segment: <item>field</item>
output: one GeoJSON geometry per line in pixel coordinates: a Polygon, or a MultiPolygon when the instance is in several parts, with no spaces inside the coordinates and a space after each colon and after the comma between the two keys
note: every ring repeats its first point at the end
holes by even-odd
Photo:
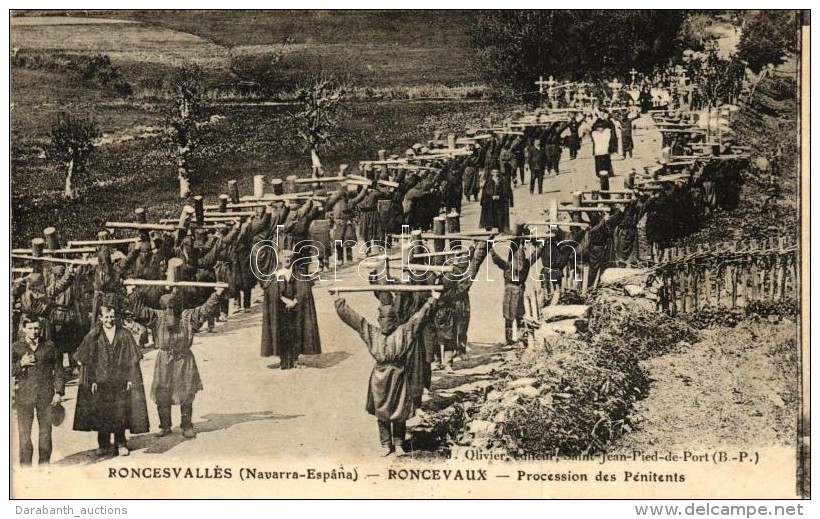
{"type": "MultiPolygon", "coordinates": [[[[178,214],[177,182],[172,161],[165,154],[164,145],[158,136],[128,140],[99,147],[92,156],[88,168],[93,181],[99,184],[89,192],[85,203],[65,203],[60,197],[63,175],[53,164],[31,152],[14,154],[12,163],[13,209],[12,236],[15,244],[24,245],[47,225],[59,222],[60,232],[70,239],[88,236],[107,219],[128,218],[135,207],[145,205],[152,219],[178,214]]],[[[194,191],[212,198],[224,191],[226,180],[237,179],[242,193],[250,193],[253,175],[264,174],[271,178],[308,173],[309,156],[302,148],[288,114],[292,108],[287,106],[212,105],[210,113],[224,117],[209,126],[193,164],[202,181],[194,191]]],[[[491,113],[504,113],[505,107],[479,103],[458,103],[370,102],[346,104],[335,147],[322,154],[326,169],[334,170],[342,163],[349,163],[355,168],[356,161],[375,158],[376,149],[386,149],[393,153],[401,153],[416,141],[429,139],[436,130],[462,131],[468,123],[480,120],[491,113]]],[[[155,110],[138,111],[122,105],[123,117],[146,123],[159,120],[155,110]]],[[[116,120],[117,107],[112,106],[103,113],[116,120]]]]}
{"type": "Polygon", "coordinates": [[[471,69],[467,33],[472,15],[468,12],[452,11],[445,14],[423,11],[391,11],[291,12],[227,11],[216,14],[206,11],[93,11],[80,13],[94,18],[75,17],[75,24],[43,25],[14,25],[11,36],[12,46],[24,50],[48,49],[106,53],[139,88],[135,92],[154,89],[157,78],[167,73],[169,68],[188,60],[199,63],[209,71],[216,85],[238,80],[258,80],[253,74],[245,74],[248,64],[258,66],[280,51],[285,55],[277,70],[277,81],[284,85],[295,79],[321,71],[344,77],[361,87],[407,86],[430,83],[452,86],[476,83],[478,79],[471,69]],[[141,22],[137,24],[99,24],[98,19],[104,17],[141,22]],[[231,65],[245,77],[238,78],[230,73],[231,65]],[[286,38],[292,42],[283,47],[286,38]]]}
{"type": "MultiPolygon", "coordinates": [[[[177,211],[175,173],[159,131],[163,123],[162,85],[173,69],[188,61],[202,66],[211,91],[208,115],[217,117],[208,127],[192,164],[201,178],[195,192],[213,196],[223,191],[226,180],[236,178],[247,191],[254,173],[276,177],[303,172],[309,163],[288,115],[293,107],[254,103],[236,95],[231,86],[249,71],[259,71],[275,52],[285,52],[274,81],[285,95],[301,77],[330,72],[348,81],[360,95],[378,99],[401,97],[437,96],[441,88],[462,87],[452,90],[467,96],[480,90],[469,67],[467,37],[470,13],[392,12],[278,12],[236,11],[214,13],[185,11],[134,11],[63,13],[26,11],[12,17],[11,44],[17,59],[11,73],[12,233],[14,244],[25,244],[49,222],[60,222],[59,229],[67,237],[87,236],[111,217],[127,217],[135,205],[136,192],[156,217],[177,211]],[[47,157],[50,127],[59,111],[87,115],[96,122],[104,137],[89,161],[88,173],[92,187],[84,202],[66,203],[61,199],[63,173],[47,157]],[[124,100],[115,91],[82,77],[77,71],[77,59],[97,54],[107,55],[115,68],[133,88],[133,96],[124,100]],[[50,14],[45,18],[20,15],[50,14]],[[286,37],[292,42],[281,47],[286,37]]],[[[371,157],[378,148],[400,153],[415,141],[429,139],[436,129],[464,130],[465,125],[483,119],[492,109],[504,114],[505,108],[482,103],[429,102],[393,103],[347,103],[334,147],[322,154],[328,168],[371,157]]]]}

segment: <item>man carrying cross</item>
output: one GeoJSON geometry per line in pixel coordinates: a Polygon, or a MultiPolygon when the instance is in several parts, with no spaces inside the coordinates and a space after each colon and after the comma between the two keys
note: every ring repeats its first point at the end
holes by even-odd
{"type": "Polygon", "coordinates": [[[392,305],[384,305],[380,307],[378,326],[374,326],[347,305],[346,301],[338,296],[334,290],[330,292],[336,297],[335,304],[337,313],[344,322],[358,333],[376,362],[370,377],[366,410],[377,418],[380,438],[384,456],[403,455],[406,430],[406,421],[413,416],[414,410],[413,400],[408,393],[406,370],[407,356],[415,341],[422,324],[432,309],[439,296],[438,292],[432,292],[431,298],[404,324],[398,325],[396,312],[392,305]]]}
{"type": "Polygon", "coordinates": [[[160,299],[160,311],[137,304],[134,313],[135,319],[143,321],[155,330],[154,340],[158,351],[156,359],[151,392],[152,397],[157,406],[160,422],[160,431],[157,436],[166,436],[171,434],[171,405],[181,405],[181,425],[184,437],[189,439],[197,437],[192,424],[193,402],[197,392],[203,389],[195,358],[191,349],[195,333],[218,306],[224,290],[217,287],[205,304],[192,309],[183,310],[179,297],[173,293],[163,295],[160,299]]]}

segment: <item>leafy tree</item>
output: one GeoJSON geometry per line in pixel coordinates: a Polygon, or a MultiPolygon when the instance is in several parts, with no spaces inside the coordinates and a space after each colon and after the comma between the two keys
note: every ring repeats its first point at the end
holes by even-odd
{"type": "Polygon", "coordinates": [[[185,198],[190,194],[192,182],[196,179],[190,165],[190,158],[199,141],[199,128],[204,121],[204,113],[202,100],[205,89],[202,69],[195,65],[185,65],[174,72],[168,85],[171,101],[170,108],[166,117],[167,134],[170,154],[176,162],[180,193],[180,198],[185,198]]]}
{"type": "Polygon", "coordinates": [[[478,15],[470,31],[470,41],[475,50],[474,65],[480,74],[496,86],[509,87],[519,92],[533,92],[537,77],[551,75],[559,79],[598,79],[615,76],[625,76],[632,67],[646,71],[676,55],[680,49],[678,36],[685,17],[684,11],[586,10],[506,10],[502,11],[485,11],[478,15]]]}
{"type": "Polygon", "coordinates": [[[787,55],[797,51],[797,28],[795,11],[781,10],[764,10],[749,16],[743,25],[738,46],[738,56],[745,61],[752,70],[757,73],[769,64],[778,65],[782,63],[787,55]]]}
{"type": "Polygon", "coordinates": [[[87,161],[94,148],[94,140],[99,137],[100,133],[95,122],[88,118],[73,116],[68,113],[60,113],[52,124],[50,132],[51,142],[49,153],[50,157],[64,167],[66,172],[63,195],[67,199],[73,200],[81,197],[87,188],[85,175],[87,161]]]}
{"type": "Polygon", "coordinates": [[[743,64],[735,57],[725,59],[718,56],[717,52],[713,51],[708,53],[705,59],[692,68],[694,82],[707,107],[715,107],[722,103],[729,104],[737,103],[742,87],[745,71],[743,64]]]}
{"type": "Polygon", "coordinates": [[[337,117],[341,108],[340,104],[347,92],[347,86],[331,76],[318,78],[307,84],[298,87],[295,93],[296,99],[300,106],[299,111],[290,116],[296,121],[299,135],[305,142],[306,149],[310,151],[313,171],[314,175],[320,176],[322,172],[321,162],[318,155],[319,151],[332,143],[332,134],[338,125],[337,117]]]}

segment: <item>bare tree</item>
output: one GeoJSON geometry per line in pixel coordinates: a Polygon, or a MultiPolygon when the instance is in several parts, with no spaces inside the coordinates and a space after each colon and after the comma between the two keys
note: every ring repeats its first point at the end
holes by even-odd
{"type": "Polygon", "coordinates": [[[296,91],[296,99],[300,106],[300,110],[290,116],[297,121],[298,133],[306,143],[306,148],[310,151],[313,176],[321,176],[323,172],[318,152],[332,143],[331,135],[338,125],[337,117],[341,107],[340,103],[346,95],[347,86],[330,75],[318,78],[305,85],[298,87],[296,91]]]}
{"type": "Polygon", "coordinates": [[[85,167],[88,159],[94,148],[94,140],[99,137],[100,133],[95,122],[88,118],[73,116],[68,113],[60,113],[51,127],[51,144],[49,155],[65,168],[66,174],[63,194],[64,198],[72,200],[81,197],[87,189],[85,175],[85,167]]]}
{"type": "Polygon", "coordinates": [[[194,173],[191,169],[189,159],[198,142],[198,130],[203,120],[203,111],[202,100],[205,89],[202,69],[195,65],[187,65],[178,69],[171,78],[168,87],[172,102],[167,117],[167,129],[170,152],[176,163],[179,182],[180,198],[185,198],[191,193],[191,184],[195,180],[194,173]]]}

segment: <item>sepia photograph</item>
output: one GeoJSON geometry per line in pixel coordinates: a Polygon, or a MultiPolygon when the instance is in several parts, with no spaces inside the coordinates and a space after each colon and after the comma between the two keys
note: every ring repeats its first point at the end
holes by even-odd
{"type": "MultiPolygon", "coordinates": [[[[9,37],[10,499],[509,499],[810,499],[809,302],[809,10],[411,10],[392,10],[9,10],[9,37]]],[[[17,506],[16,515],[61,514],[55,501],[17,506]]],[[[75,517],[126,512],[74,508],[75,517]]]]}

